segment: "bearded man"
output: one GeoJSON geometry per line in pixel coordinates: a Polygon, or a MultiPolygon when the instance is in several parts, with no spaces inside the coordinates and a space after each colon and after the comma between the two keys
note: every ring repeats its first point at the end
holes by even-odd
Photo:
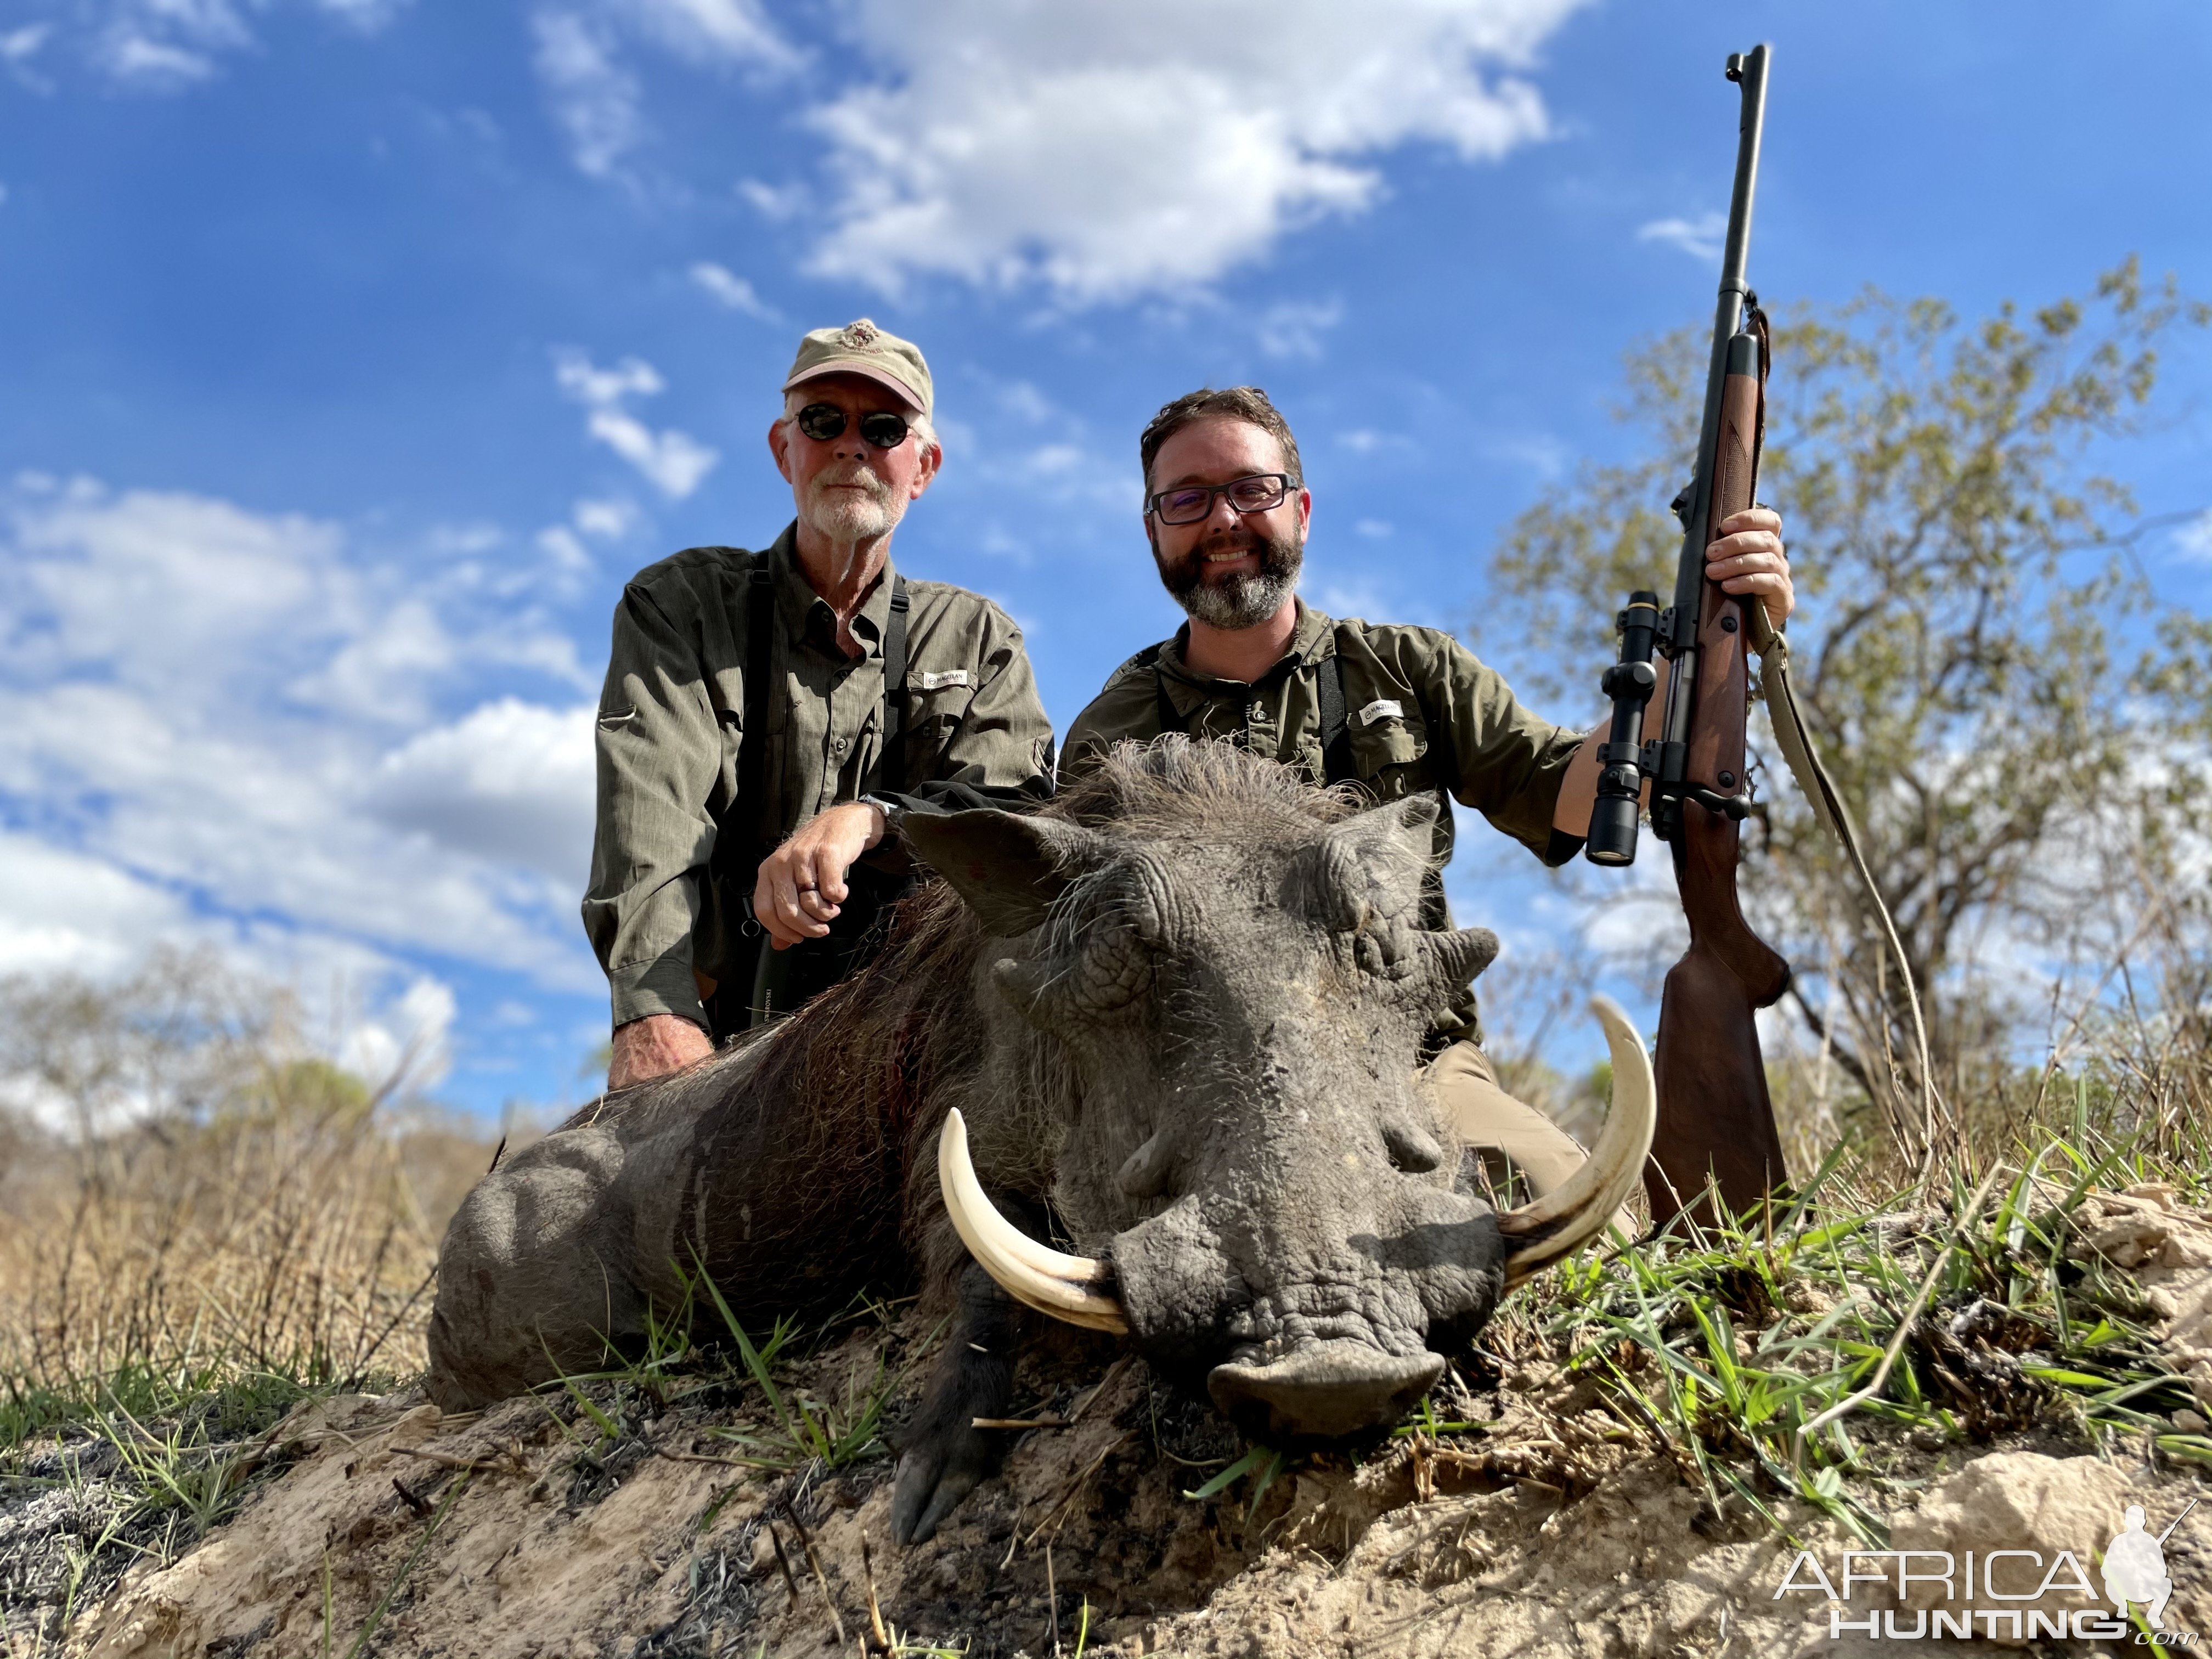
{"type": "Polygon", "coordinates": [[[702,1059],[737,1030],[787,1011],[850,972],[870,946],[881,913],[914,883],[896,830],[905,810],[1022,806],[1050,797],[1053,741],[1018,626],[988,599],[944,583],[906,580],[889,562],[893,530],[939,473],[943,454],[932,425],[933,379],[918,348],[863,320],[806,334],[783,386],[785,408],[767,434],[780,473],[791,484],[798,517],[765,550],[696,546],[645,568],[629,583],[614,615],[611,653],[597,721],[598,807],[591,882],[583,923],[610,981],[614,1034],[608,1088],[621,1089],[702,1059]]]}
{"type": "MultiPolygon", "coordinates": [[[[1062,767],[1070,777],[1095,768],[1109,744],[1171,732],[1229,739],[1304,770],[1316,783],[1355,783],[1382,802],[1429,790],[1460,801],[1554,866],[1574,856],[1587,838],[1606,727],[1583,732],[1554,726],[1521,706],[1502,678],[1449,635],[1427,628],[1331,620],[1295,595],[1312,507],[1291,426],[1259,387],[1194,392],[1163,407],[1141,435],[1146,530],[1162,580],[1189,617],[1175,638],[1147,647],[1121,665],[1070,728],[1062,767]]],[[[1540,1196],[1562,1182],[1583,1160],[1582,1149],[1540,1113],[1504,1094],[1484,1052],[1471,989],[1431,1033],[1426,1078],[1438,1103],[1472,1145],[1504,1155],[1540,1196]]],[[[1756,507],[1721,524],[1705,570],[1730,593],[1757,595],[1778,631],[1795,605],[1778,515],[1756,507]]],[[[1450,927],[1440,873],[1452,850],[1455,822],[1443,802],[1421,925],[1450,927]]]]}

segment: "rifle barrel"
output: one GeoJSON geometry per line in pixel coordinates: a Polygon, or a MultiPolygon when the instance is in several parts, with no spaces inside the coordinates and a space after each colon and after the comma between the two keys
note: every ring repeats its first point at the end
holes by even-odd
{"type": "Polygon", "coordinates": [[[1710,520],[1712,459],[1718,436],[1729,342],[1740,331],[1750,291],[1747,279],[1750,232],[1761,140],[1771,47],[1763,42],[1747,53],[1730,55],[1725,72],[1741,90],[1739,143],[1709,364],[1709,372],[1690,507],[1685,520],[1685,539],[1673,601],[1675,611],[1672,643],[1686,648],[1693,643],[1702,588],[1705,549],[1711,540],[1710,520]]]}

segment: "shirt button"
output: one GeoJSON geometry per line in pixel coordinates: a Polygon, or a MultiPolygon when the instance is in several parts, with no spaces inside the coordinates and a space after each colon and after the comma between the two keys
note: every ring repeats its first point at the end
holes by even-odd
{"type": "Polygon", "coordinates": [[[845,752],[848,747],[848,740],[841,736],[833,738],[830,747],[833,753],[841,756],[845,752]]]}
{"type": "Polygon", "coordinates": [[[1250,721],[1256,723],[1263,722],[1266,716],[1266,710],[1264,705],[1255,702],[1249,709],[1248,717],[1250,721]]]}

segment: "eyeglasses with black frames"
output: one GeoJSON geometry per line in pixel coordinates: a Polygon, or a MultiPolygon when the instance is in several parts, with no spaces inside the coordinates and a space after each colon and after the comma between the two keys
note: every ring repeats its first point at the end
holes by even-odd
{"type": "MultiPolygon", "coordinates": [[[[894,449],[908,437],[911,427],[904,416],[888,411],[876,411],[860,416],[857,424],[860,435],[872,447],[884,450],[894,449]]],[[[822,441],[834,441],[846,431],[849,419],[844,411],[834,405],[824,403],[804,406],[794,418],[798,428],[808,437],[822,441]]]]}
{"type": "Polygon", "coordinates": [[[1201,522],[1211,515],[1216,498],[1224,496],[1239,515],[1265,512],[1279,506],[1298,482],[1285,472],[1243,477],[1218,486],[1188,485],[1158,492],[1150,498],[1147,511],[1161,523],[1176,526],[1201,522]]]}

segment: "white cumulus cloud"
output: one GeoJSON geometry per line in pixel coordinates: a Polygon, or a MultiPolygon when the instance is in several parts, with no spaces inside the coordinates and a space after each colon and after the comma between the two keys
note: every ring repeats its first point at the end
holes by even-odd
{"type": "Polygon", "coordinates": [[[452,989],[434,978],[419,975],[371,1017],[352,1022],[337,1046],[337,1062],[362,1079],[389,1087],[403,1082],[415,1088],[434,1087],[450,1067],[449,1035],[458,1008],[452,989]]]}
{"type": "Polygon", "coordinates": [[[1637,231],[1638,240],[1656,242],[1672,246],[1706,264],[1720,259],[1728,222],[1725,212],[1708,211],[1695,218],[1669,217],[1644,223],[1637,231]]]}
{"type": "MultiPolygon", "coordinates": [[[[798,117],[828,144],[821,167],[796,179],[741,179],[737,189],[771,219],[793,221],[802,208],[823,225],[807,258],[812,271],[896,293],[915,277],[943,276],[992,288],[1041,286],[1066,305],[1199,289],[1317,217],[1362,211],[1383,191],[1378,158],[1407,144],[1439,145],[1470,162],[1492,161],[1549,132],[1545,105],[1528,76],[1542,46],[1580,0],[1124,0],[1117,5],[1040,4],[1034,0],[851,0],[828,14],[838,50],[813,54],[810,72],[844,70],[798,117]]],[[[638,82],[627,44],[652,40],[686,61],[786,82],[805,58],[752,6],[734,0],[602,0],[599,10],[541,14],[538,70],[583,170],[606,176],[643,142],[638,82]]],[[[1285,355],[1304,355],[1318,330],[1290,319],[1285,355]]]]}
{"type": "Polygon", "coordinates": [[[73,972],[103,979],[129,971],[155,943],[181,944],[189,937],[190,916],[183,898],[101,859],[52,845],[27,834],[0,832],[0,975],[73,972]]]}
{"type": "Polygon", "coordinates": [[[750,0],[624,0],[613,9],[627,16],[635,26],[694,60],[711,64],[745,64],[772,72],[797,68],[803,57],[769,21],[762,6],[750,0]]]}
{"type": "Polygon", "coordinates": [[[556,709],[507,696],[480,706],[456,722],[428,729],[384,757],[369,789],[371,806],[384,821],[401,829],[426,832],[442,846],[476,854],[489,860],[526,863],[580,894],[586,879],[594,794],[592,708],[586,706],[556,709]]]}
{"type": "Polygon", "coordinates": [[[2173,545],[2179,556],[2187,562],[2212,565],[2212,511],[2207,511],[2187,521],[2173,532],[2173,545]]]}
{"type": "Polygon", "coordinates": [[[1256,340],[1264,354],[1276,358],[1318,358],[1322,353],[1322,336],[1340,320],[1344,311],[1340,302],[1282,301],[1267,307],[1256,320],[1256,340]]]}
{"type": "Polygon", "coordinates": [[[541,12],[532,21],[536,40],[535,66],[560,125],[565,130],[576,165],[587,174],[604,177],[612,173],[620,160],[637,142],[643,131],[637,77],[621,63],[614,43],[604,26],[571,11],[541,12]]]}
{"type": "Polygon", "coordinates": [[[672,500],[688,496],[720,461],[719,452],[673,428],[655,432],[625,407],[629,398],[656,395],[665,389],[665,380],[651,365],[630,356],[608,370],[598,368],[581,352],[564,349],[556,355],[556,378],[562,389],[587,410],[586,429],[592,437],[607,445],[672,500]]]}
{"type": "Polygon", "coordinates": [[[816,270],[894,290],[913,276],[945,275],[992,287],[1039,283],[1073,303],[1200,286],[1265,252],[1282,234],[1318,216],[1364,209],[1383,188],[1372,159],[1407,143],[1437,143],[1470,161],[1492,160],[1548,131],[1543,101],[1520,71],[1579,0],[1127,0],[1115,6],[1039,6],[1023,0],[951,0],[924,9],[897,0],[860,0],[848,13],[852,38],[884,70],[810,111],[805,119],[832,143],[830,225],[811,259],[816,270]]]}
{"type": "Polygon", "coordinates": [[[714,261],[701,261],[690,265],[690,274],[695,284],[726,307],[769,323],[781,321],[781,315],[761,298],[750,283],[714,261]]]}
{"type": "MultiPolygon", "coordinates": [[[[253,49],[258,43],[249,20],[276,2],[269,0],[87,0],[70,9],[59,37],[71,52],[80,54],[116,83],[141,91],[175,91],[210,79],[226,58],[253,49]]],[[[405,5],[407,0],[304,0],[304,6],[367,34],[379,29],[405,5]]],[[[0,34],[0,60],[20,70],[56,33],[57,25],[40,22],[0,34]]]]}
{"type": "Polygon", "coordinates": [[[556,119],[567,134],[573,159],[580,171],[595,177],[622,178],[627,157],[649,137],[640,79],[628,62],[624,46],[635,38],[647,40],[690,65],[715,70],[739,64],[761,76],[777,76],[799,65],[804,57],[772,24],[755,0],[573,0],[541,9],[532,18],[535,68],[556,119]]]}
{"type": "Polygon", "coordinates": [[[594,979],[572,915],[590,834],[589,689],[570,643],[511,599],[471,589],[434,556],[434,577],[412,579],[364,558],[340,526],[191,495],[27,480],[0,497],[0,812],[15,825],[0,854],[0,964],[111,972],[156,942],[214,942],[280,970],[288,961],[351,961],[368,976],[398,973],[392,951],[430,951],[582,989],[594,979]],[[535,680],[550,702],[471,688],[535,680]]]}

